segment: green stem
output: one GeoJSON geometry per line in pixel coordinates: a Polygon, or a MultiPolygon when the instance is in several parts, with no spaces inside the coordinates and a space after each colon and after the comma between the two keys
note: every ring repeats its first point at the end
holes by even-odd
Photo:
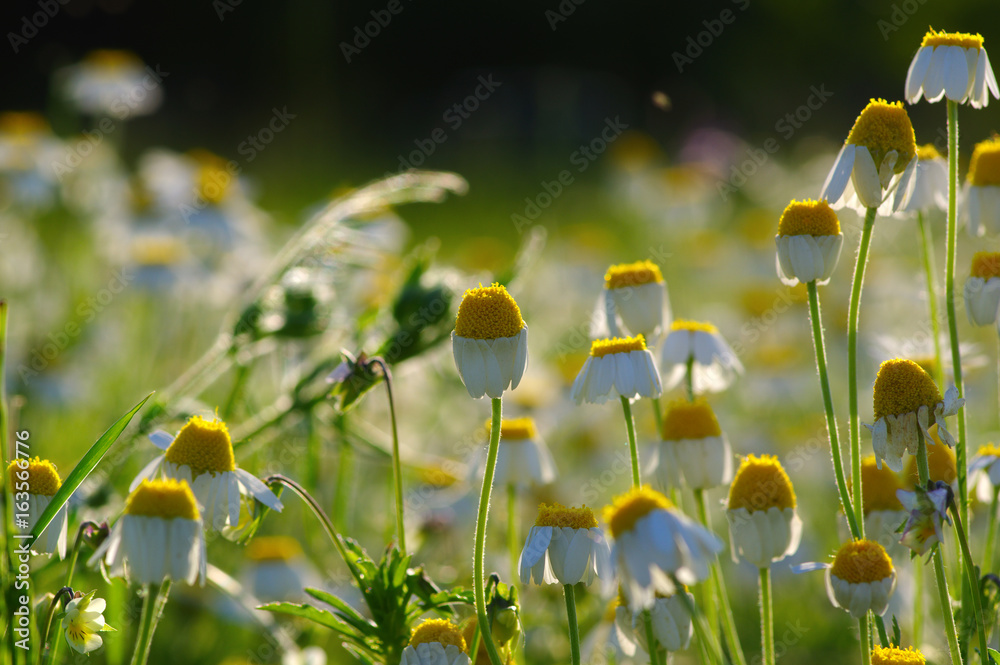
{"type": "Polygon", "coordinates": [[[694,604],[679,582],[675,580],[676,592],[692,620],[694,631],[700,644],[704,645],[708,653],[710,663],[719,664],[724,663],[721,647],[716,639],[714,634],[707,626],[704,615],[694,604]]]}
{"type": "Polygon", "coordinates": [[[652,625],[651,612],[647,610],[643,612],[644,631],[646,635],[647,649],[650,661],[650,665],[659,665],[659,645],[652,625]]]}
{"type": "Polygon", "coordinates": [[[631,461],[632,480],[633,488],[640,488],[641,484],[635,426],[628,397],[621,396],[621,401],[625,417],[631,461]]]}
{"type": "Polygon", "coordinates": [[[654,417],[654,424],[655,422],[657,436],[661,436],[662,432],[663,415],[661,409],[660,400],[657,398],[650,398],[650,402],[654,417]]]}
{"type": "Polygon", "coordinates": [[[862,508],[862,493],[860,439],[860,426],[858,404],[857,356],[858,352],[858,319],[862,288],[874,223],[877,212],[877,208],[868,208],[864,222],[854,274],[849,306],[848,339],[849,402],[850,418],[849,422],[853,486],[853,503],[858,533],[864,538],[864,526],[862,508]]]}
{"type": "Polygon", "coordinates": [[[508,483],[507,488],[507,515],[508,519],[507,540],[511,563],[511,583],[514,584],[519,578],[518,559],[519,561],[519,547],[517,529],[517,489],[514,483],[508,483]]]}
{"type": "Polygon", "coordinates": [[[335,489],[334,520],[339,529],[351,532],[347,520],[353,513],[349,510],[350,504],[350,492],[351,482],[354,476],[354,466],[353,461],[354,457],[352,445],[346,434],[345,419],[344,414],[338,414],[334,420],[334,426],[338,434],[338,449],[339,454],[336,485],[335,489]]]}
{"type": "MultiPolygon", "coordinates": [[[[76,563],[78,559],[79,551],[85,529],[97,525],[88,521],[80,525],[69,560],[67,576],[64,588],[71,588],[75,570],[76,563]]],[[[56,639],[52,645],[50,657],[51,662],[58,662],[57,657],[58,652],[61,645],[61,640],[56,639]]],[[[42,644],[44,650],[45,641],[43,640],[42,644]]]]}
{"type": "Polygon", "coordinates": [[[57,646],[62,642],[58,638],[58,631],[51,649],[46,648],[51,630],[52,621],[60,601],[64,595],[67,596],[67,602],[74,597],[74,591],[70,586],[66,585],[57,591],[50,604],[47,614],[41,637],[41,647],[38,653],[38,657],[37,662],[41,664],[52,662],[56,662],[55,657],[57,650],[57,646]]]}
{"type": "Polygon", "coordinates": [[[760,603],[762,642],[762,656],[764,665],[774,665],[775,661],[771,591],[770,568],[760,568],[759,584],[760,590],[759,599],[760,603]]]}
{"type": "MultiPolygon", "coordinates": [[[[709,592],[706,596],[711,597],[713,593],[716,600],[718,601],[723,631],[734,665],[746,665],[746,661],[739,638],[726,587],[718,560],[714,559],[710,565],[709,592]]],[[[703,488],[694,490],[699,520],[711,532],[711,519],[707,509],[703,488]]],[[[711,625],[715,627],[714,610],[714,605],[706,604],[706,615],[711,625]]]]}
{"type": "Polygon", "coordinates": [[[923,632],[924,594],[924,567],[922,562],[918,562],[913,568],[914,584],[914,611],[913,634],[913,641],[916,646],[922,644],[923,632]]]}
{"type": "Polygon", "coordinates": [[[861,657],[862,665],[871,665],[871,660],[870,633],[868,619],[869,614],[866,614],[859,618],[860,643],[861,651],[861,657]]]}
{"type": "Polygon", "coordinates": [[[486,526],[501,429],[502,409],[502,398],[492,398],[492,416],[489,446],[480,499],[476,530],[474,569],[474,593],[479,627],[492,665],[503,665],[492,637],[491,628],[487,615],[484,588],[485,546],[486,526]]]}
{"type": "Polygon", "coordinates": [[[159,593],[154,597],[153,593],[154,585],[149,583],[146,587],[146,595],[144,599],[140,619],[140,629],[130,665],[145,665],[149,657],[150,649],[154,633],[161,617],[168,599],[171,583],[170,579],[166,579],[160,584],[159,593]]]}
{"type": "Polygon", "coordinates": [[[934,261],[932,233],[922,211],[918,211],[917,219],[921,237],[922,260],[927,284],[929,315],[931,324],[935,365],[934,379],[938,385],[943,386],[945,381],[941,350],[939,318],[936,281],[934,276],[936,271],[934,261]]]}
{"type": "MultiPolygon", "coordinates": [[[[854,510],[845,478],[838,432],[827,368],[827,363],[817,286],[814,280],[807,284],[815,354],[825,409],[828,433],[834,470],[841,501],[852,535],[856,539],[864,538],[854,510]]],[[[861,479],[859,475],[854,477],[861,479]]]]}
{"type": "Polygon", "coordinates": [[[402,472],[400,456],[396,414],[395,412],[391,373],[387,364],[380,357],[375,357],[370,360],[370,364],[378,364],[382,372],[387,391],[391,425],[393,446],[392,450],[396,511],[397,534],[400,550],[405,553],[407,551],[405,537],[404,512],[402,482],[402,472]]]}
{"type": "Polygon", "coordinates": [[[695,395],[693,385],[693,368],[695,360],[693,356],[688,358],[685,376],[685,384],[687,396],[689,401],[692,402],[695,400],[695,395]]]}
{"type": "Polygon", "coordinates": [[[222,421],[228,421],[231,417],[236,404],[242,394],[243,388],[250,372],[250,363],[253,361],[249,359],[247,363],[237,363],[236,371],[230,391],[222,412],[221,417],[222,421]]]}
{"type": "Polygon", "coordinates": [[[980,646],[980,657],[983,665],[990,665],[987,647],[987,635],[979,591],[980,587],[978,575],[976,571],[961,515],[956,505],[953,501],[950,506],[955,522],[955,530],[960,543],[969,587],[969,596],[971,596],[980,646]]]}
{"type": "Polygon", "coordinates": [[[573,665],[580,665],[581,661],[580,650],[580,640],[576,608],[574,586],[567,583],[564,587],[566,607],[572,658],[573,665]]]}
{"type": "Polygon", "coordinates": [[[986,571],[992,571],[997,537],[997,514],[1000,507],[1000,486],[994,488],[994,493],[990,508],[988,527],[985,543],[984,555],[982,561],[982,568],[986,571]]]}

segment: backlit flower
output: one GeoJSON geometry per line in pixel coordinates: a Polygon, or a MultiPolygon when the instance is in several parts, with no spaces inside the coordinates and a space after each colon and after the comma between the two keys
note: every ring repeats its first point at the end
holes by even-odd
{"type": "Polygon", "coordinates": [[[913,175],[914,182],[910,198],[906,205],[900,207],[896,214],[901,215],[917,212],[928,212],[934,209],[947,210],[948,185],[947,178],[947,161],[931,143],[917,147],[917,162],[915,171],[913,175]]]}
{"type": "Polygon", "coordinates": [[[403,652],[399,665],[469,665],[470,659],[466,652],[468,647],[459,627],[448,620],[427,619],[412,631],[410,640],[403,652]]]}
{"type": "MultiPolygon", "coordinates": [[[[669,652],[681,651],[688,648],[693,631],[692,618],[686,606],[694,606],[694,596],[685,589],[680,589],[677,593],[669,595],[657,595],[649,613],[654,636],[660,649],[669,652]],[[677,594],[684,593],[687,598],[687,603],[677,594]]],[[[627,605],[618,605],[615,620],[620,633],[637,643],[645,651],[649,651],[643,614],[630,611],[627,605]]]]}
{"type": "Polygon", "coordinates": [[[973,108],[987,107],[990,93],[996,98],[1000,97],[996,79],[983,43],[983,37],[978,34],[937,32],[931,29],[924,36],[921,45],[910,64],[905,85],[905,96],[908,103],[914,104],[923,96],[930,102],[937,102],[943,97],[958,103],[969,102],[973,108]]]}
{"type": "Polygon", "coordinates": [[[696,394],[702,394],[708,392],[719,392],[726,389],[737,375],[743,373],[743,366],[737,356],[723,338],[716,327],[710,323],[685,320],[675,320],[663,344],[661,353],[663,362],[670,372],[664,382],[665,389],[670,389],[680,384],[686,374],[689,362],[693,373],[693,389],[696,394]]]}
{"type": "Polygon", "coordinates": [[[618,324],[619,318],[627,331],[633,335],[641,335],[654,345],[670,318],[669,301],[660,267],[649,260],[632,263],[612,265],[605,275],[605,299],[607,323],[612,336],[618,336],[618,324]]]}
{"type": "MultiPolygon", "coordinates": [[[[49,504],[62,482],[55,467],[51,462],[36,457],[30,460],[22,458],[11,461],[7,468],[10,491],[14,494],[15,504],[27,503],[27,526],[21,530],[26,533],[30,531],[49,504]]],[[[67,533],[67,507],[65,503],[32,545],[32,550],[39,553],[57,553],[61,559],[65,558],[67,533]]],[[[17,508],[16,513],[24,512],[17,508]]]]}
{"type": "MultiPolygon", "coordinates": [[[[898,528],[907,517],[895,492],[903,487],[901,481],[895,472],[886,465],[880,468],[874,455],[869,455],[862,460],[861,474],[862,480],[862,504],[866,534],[869,540],[878,542],[894,557],[899,556],[898,545],[898,528]]],[[[853,478],[848,478],[849,492],[853,486],[853,478]]]]}
{"type": "Polygon", "coordinates": [[[604,403],[610,398],[620,396],[630,399],[638,397],[659,397],[662,391],[661,379],[652,355],[647,348],[642,334],[636,337],[601,339],[592,342],[590,352],[571,389],[571,397],[579,404],[585,401],[589,403],[604,403]]]}
{"type": "Polygon", "coordinates": [[[975,237],[987,232],[994,235],[1000,233],[1000,137],[995,136],[990,139],[976,144],[973,151],[967,176],[965,213],[967,217],[969,233],[975,237]]]}
{"type": "Polygon", "coordinates": [[[971,324],[975,326],[983,326],[995,324],[997,320],[997,313],[1000,306],[1000,253],[994,252],[977,252],[973,257],[970,272],[970,277],[966,280],[964,288],[964,297],[967,314],[971,324]]]}
{"type": "MultiPolygon", "coordinates": [[[[556,469],[550,450],[538,433],[535,421],[529,417],[509,419],[502,419],[500,439],[494,474],[494,484],[500,488],[511,484],[523,488],[533,485],[546,485],[554,481],[556,476],[556,469]]],[[[481,466],[485,464],[484,454],[481,466]]],[[[487,423],[487,431],[491,424],[487,423]]],[[[483,471],[480,467],[480,477],[483,471]]]]}
{"type": "Polygon", "coordinates": [[[976,455],[969,464],[969,474],[972,475],[979,471],[983,471],[981,484],[977,485],[977,490],[980,500],[987,502],[992,498],[993,491],[1000,486],[1000,446],[990,443],[979,447],[976,455]]]}
{"type": "Polygon", "coordinates": [[[742,462],[730,487],[726,514],[730,529],[730,539],[734,562],[741,558],[760,568],[765,568],[791,554],[797,550],[801,537],[801,522],[796,511],[796,496],[790,480],[776,457],[749,455],[742,462]]]}
{"type": "Polygon", "coordinates": [[[843,236],[837,216],[825,200],[816,201],[811,200],[793,201],[782,212],[776,237],[776,259],[778,275],[782,282],[789,286],[815,281],[819,284],[827,284],[838,262],[843,243],[843,236]]]}
{"type": "Polygon", "coordinates": [[[707,489],[728,483],[732,479],[733,469],[731,448],[710,406],[703,400],[699,399],[694,402],[680,399],[669,404],[663,422],[661,441],[657,444],[656,477],[663,487],[680,487],[681,479],[692,489],[707,489]]]}
{"type": "Polygon", "coordinates": [[[559,504],[549,505],[542,503],[539,508],[538,517],[527,538],[518,563],[521,583],[576,584],[581,582],[590,585],[596,577],[608,579],[610,575],[610,554],[608,545],[592,511],[585,506],[578,508],[567,508],[559,504]]]}
{"type": "Polygon", "coordinates": [[[831,567],[827,569],[826,584],[829,598],[833,604],[847,611],[855,618],[862,618],[870,611],[880,616],[886,612],[890,598],[895,588],[896,573],[891,560],[882,545],[868,540],[856,540],[844,544],[838,551],[831,567]]]}
{"type": "Polygon", "coordinates": [[[909,516],[899,541],[904,545],[918,554],[921,555],[943,540],[942,521],[950,525],[950,519],[947,514],[947,510],[950,491],[945,485],[929,490],[917,485],[912,491],[898,490],[897,495],[909,516]]]}
{"type": "Polygon", "coordinates": [[[96,590],[87,594],[77,597],[67,603],[65,609],[65,614],[62,620],[67,642],[75,651],[84,654],[94,651],[102,646],[103,638],[96,633],[109,631],[114,629],[107,625],[103,616],[106,606],[105,599],[95,598],[96,590]]]}
{"type": "Polygon", "coordinates": [[[500,398],[505,390],[517,388],[527,365],[527,329],[517,305],[504,286],[494,284],[489,287],[482,287],[466,290],[459,308],[452,337],[453,352],[457,369],[470,395],[475,399],[487,395],[491,398],[500,398]]]}

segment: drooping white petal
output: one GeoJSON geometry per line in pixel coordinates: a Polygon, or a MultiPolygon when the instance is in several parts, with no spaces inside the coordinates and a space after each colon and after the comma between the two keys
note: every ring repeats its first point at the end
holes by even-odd
{"type": "Polygon", "coordinates": [[[854,166],[856,146],[852,144],[845,144],[840,150],[820,192],[820,198],[830,201],[832,205],[839,202],[850,179],[854,166]]]}
{"type": "Polygon", "coordinates": [[[482,353],[485,363],[485,379],[486,389],[485,394],[493,399],[501,397],[505,387],[503,373],[500,368],[499,360],[493,348],[497,340],[476,340],[477,345],[482,353]]]}
{"type": "Polygon", "coordinates": [[[152,433],[148,437],[154,445],[162,450],[166,451],[175,438],[173,436],[162,430],[157,430],[152,433]]]}
{"type": "Polygon", "coordinates": [[[144,480],[152,479],[160,467],[165,458],[162,454],[153,459],[142,469],[129,486],[129,493],[135,490],[141,483],[144,480]]]}
{"type": "Polygon", "coordinates": [[[944,59],[944,79],[945,93],[948,99],[960,103],[966,100],[970,82],[970,73],[965,54],[965,49],[959,46],[946,46],[944,59]]]}
{"type": "Polygon", "coordinates": [[[851,181],[860,202],[867,208],[878,208],[882,201],[882,188],[879,176],[878,170],[870,153],[866,146],[857,146],[853,170],[851,176],[851,181]]]}
{"type": "Polygon", "coordinates": [[[938,101],[945,95],[945,57],[947,52],[945,48],[939,46],[933,48],[930,65],[924,79],[923,86],[924,95],[927,101],[933,103],[938,101]]]}
{"type": "Polygon", "coordinates": [[[905,85],[905,97],[908,103],[913,104],[917,102],[921,95],[923,82],[930,65],[933,47],[929,46],[921,46],[918,50],[910,64],[907,75],[905,85]]]}

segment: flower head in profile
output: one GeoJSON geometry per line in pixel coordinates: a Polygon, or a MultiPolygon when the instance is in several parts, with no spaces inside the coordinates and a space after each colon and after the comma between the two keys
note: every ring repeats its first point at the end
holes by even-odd
{"type": "Polygon", "coordinates": [[[929,428],[937,424],[936,433],[942,442],[953,447],[956,442],[945,426],[945,417],[955,415],[966,401],[958,396],[957,390],[953,385],[943,397],[928,373],[915,362],[903,359],[891,359],[881,364],[873,389],[875,426],[865,425],[872,433],[873,448],[880,468],[882,460],[897,473],[903,470],[902,457],[904,453],[916,454],[920,433],[932,444],[929,428]]]}
{"type": "Polygon", "coordinates": [[[967,176],[965,214],[967,218],[969,233],[975,237],[987,232],[994,235],[1000,233],[1000,137],[995,136],[990,139],[977,143],[974,147],[967,176]]]}
{"type": "Polygon", "coordinates": [[[579,404],[584,402],[601,404],[613,397],[619,396],[631,399],[638,397],[658,398],[663,390],[658,369],[642,335],[634,337],[601,339],[592,342],[590,352],[571,389],[571,397],[579,404]]]}
{"type": "Polygon", "coordinates": [[[661,350],[663,363],[670,372],[664,382],[665,389],[670,389],[680,384],[684,378],[690,363],[692,373],[693,391],[697,394],[720,392],[726,389],[743,370],[743,366],[738,357],[713,324],[687,320],[674,320],[661,350]]]}
{"type": "Polygon", "coordinates": [[[85,595],[79,594],[67,603],[62,621],[67,642],[73,649],[81,654],[86,654],[101,648],[104,639],[97,633],[116,630],[107,625],[103,616],[106,606],[105,599],[95,598],[96,590],[85,595]]]}
{"type": "Polygon", "coordinates": [[[951,493],[951,489],[943,483],[932,484],[930,489],[918,486],[912,491],[898,490],[897,495],[908,515],[899,541],[918,555],[922,555],[943,540],[942,522],[951,524],[947,511],[951,493]]]}
{"type": "MultiPolygon", "coordinates": [[[[500,439],[494,474],[494,484],[498,487],[513,485],[523,488],[533,485],[541,486],[552,483],[556,476],[556,467],[550,450],[539,434],[534,419],[530,417],[502,418],[500,439]]],[[[485,455],[482,455],[478,470],[481,478],[485,464],[485,455]]],[[[488,420],[486,427],[488,432],[491,424],[488,420]]]]}
{"type": "Polygon", "coordinates": [[[843,243],[843,236],[837,216],[825,200],[808,200],[802,201],[792,200],[784,210],[779,220],[778,232],[775,238],[777,271],[782,282],[789,286],[815,281],[819,284],[827,284],[838,262],[843,243]]]}
{"type": "Polygon", "coordinates": [[[978,498],[985,503],[991,500],[994,492],[1000,487],[1000,447],[992,442],[979,447],[975,456],[969,464],[969,476],[982,472],[976,485],[978,498]]]}
{"type": "MultiPolygon", "coordinates": [[[[657,594],[653,605],[649,612],[654,636],[661,651],[674,652],[681,651],[688,648],[693,632],[693,624],[688,607],[694,606],[695,598],[685,587],[670,595],[657,594]],[[684,594],[687,598],[682,598],[679,594],[684,594]]],[[[633,613],[623,599],[619,599],[619,604],[616,609],[615,622],[619,635],[637,643],[642,649],[648,652],[648,642],[642,613],[633,613]]]]}
{"type": "Polygon", "coordinates": [[[729,482],[732,478],[733,468],[731,447],[720,427],[714,412],[708,403],[699,398],[692,402],[682,399],[669,403],[665,414],[661,431],[661,440],[657,445],[656,463],[654,469],[657,478],[663,487],[679,487],[682,479],[690,487],[696,489],[709,489],[729,482]]]}
{"type": "Polygon", "coordinates": [[[399,665],[469,665],[470,659],[466,652],[468,647],[459,627],[447,619],[427,619],[413,630],[408,644],[404,650],[399,665]]]}
{"type": "Polygon", "coordinates": [[[538,517],[527,538],[518,563],[521,583],[576,584],[581,582],[590,585],[596,577],[606,579],[610,577],[610,554],[608,545],[592,511],[585,506],[568,508],[559,504],[549,505],[543,503],[539,507],[538,517]]]}
{"type": "Polygon", "coordinates": [[[128,51],[104,49],[89,52],[81,62],[64,70],[64,94],[81,112],[93,115],[107,114],[123,120],[132,117],[151,113],[158,108],[162,100],[162,90],[158,78],[135,54],[128,51]]]}
{"type": "Polygon", "coordinates": [[[848,206],[863,214],[869,208],[876,208],[883,214],[896,211],[906,206],[912,193],[914,173],[917,161],[917,150],[912,125],[901,102],[889,103],[882,99],[872,99],[856,120],[821,190],[820,198],[828,200],[834,208],[848,206]]]}
{"type": "Polygon", "coordinates": [[[896,583],[896,573],[891,560],[885,549],[879,543],[868,540],[854,540],[843,545],[838,551],[831,567],[827,569],[826,581],[828,596],[833,604],[844,609],[855,618],[862,618],[869,610],[880,616],[885,613],[896,583]]]}
{"type": "Polygon", "coordinates": [[[494,285],[466,290],[458,310],[455,327],[452,334],[453,352],[457,369],[471,397],[480,398],[487,394],[492,399],[500,398],[505,390],[517,388],[527,365],[527,328],[516,302],[502,285],[494,285]]]}
{"type": "MultiPolygon", "coordinates": [[[[862,461],[861,469],[862,487],[862,504],[866,534],[869,539],[878,542],[894,557],[899,557],[897,528],[905,518],[902,505],[895,492],[903,487],[899,476],[886,465],[880,467],[874,455],[868,455],[862,461]]],[[[847,480],[849,491],[853,486],[853,477],[847,480]]]]}
{"type": "Polygon", "coordinates": [[[871,661],[872,665],[925,665],[926,661],[921,652],[911,647],[904,649],[891,645],[889,647],[875,646],[871,653],[871,661]]]}
{"type": "Polygon", "coordinates": [[[655,345],[665,326],[670,324],[669,301],[664,280],[659,266],[649,260],[631,263],[611,265],[605,275],[605,306],[608,328],[612,336],[618,336],[618,321],[622,323],[625,329],[633,335],[640,335],[655,345]]]}
{"type": "Polygon", "coordinates": [[[988,105],[990,93],[996,98],[1000,98],[1000,91],[986,51],[983,45],[984,39],[980,34],[952,33],[930,29],[923,38],[921,45],[910,64],[905,85],[905,96],[908,103],[915,104],[923,96],[929,102],[936,102],[944,97],[959,104],[968,102],[973,108],[982,108],[988,105]]]}
{"type": "Polygon", "coordinates": [[[726,514],[729,525],[733,559],[737,562],[741,558],[760,568],[765,568],[797,551],[801,537],[801,521],[796,512],[796,497],[792,483],[777,458],[770,455],[748,455],[742,462],[730,487],[726,514]]]}
{"type": "MultiPolygon", "coordinates": [[[[8,478],[8,486],[12,492],[27,494],[28,514],[26,532],[33,528],[38,519],[50,503],[62,483],[56,468],[50,461],[37,457],[30,459],[19,458],[10,462],[7,468],[8,478]]],[[[58,553],[60,559],[65,558],[68,520],[66,504],[64,504],[32,545],[32,550],[39,553],[58,553]]]]}
{"type": "Polygon", "coordinates": [[[964,297],[966,309],[970,324],[977,326],[995,325],[997,321],[997,314],[1000,307],[1000,252],[981,252],[974,253],[971,264],[970,275],[964,286],[964,297]]]}
{"type": "Polygon", "coordinates": [[[925,144],[917,148],[917,161],[913,179],[912,194],[907,203],[896,211],[895,216],[906,216],[916,212],[926,213],[936,209],[943,211],[947,210],[948,185],[947,178],[947,159],[940,154],[933,144],[925,144]]]}

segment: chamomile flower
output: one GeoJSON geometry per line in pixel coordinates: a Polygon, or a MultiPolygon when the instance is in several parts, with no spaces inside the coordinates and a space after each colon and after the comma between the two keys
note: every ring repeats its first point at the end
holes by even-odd
{"type": "Polygon", "coordinates": [[[925,665],[926,661],[921,652],[911,647],[904,649],[890,645],[889,647],[875,646],[871,653],[871,665],[925,665]]]}
{"type": "MultiPolygon", "coordinates": [[[[688,648],[693,631],[692,619],[687,607],[694,605],[694,596],[684,588],[671,595],[657,594],[653,605],[649,611],[654,636],[660,649],[669,652],[681,651],[688,648]],[[680,597],[681,592],[687,596],[687,603],[680,597]]],[[[629,610],[628,605],[618,605],[615,619],[619,634],[634,640],[645,652],[649,650],[642,613],[635,613],[629,610]]]]}
{"type": "Polygon", "coordinates": [[[642,335],[634,337],[602,339],[593,341],[590,352],[571,389],[571,397],[579,404],[585,401],[589,403],[604,403],[610,398],[620,396],[630,399],[638,397],[659,397],[662,391],[661,379],[651,352],[646,347],[645,340],[642,335]]]}
{"type": "Polygon", "coordinates": [[[505,390],[517,388],[527,364],[527,326],[524,322],[517,304],[502,285],[494,284],[489,287],[480,287],[466,290],[459,308],[452,337],[453,352],[457,369],[471,397],[480,398],[487,394],[492,399],[500,398],[505,390]]]}
{"type": "Polygon", "coordinates": [[[54,203],[58,180],[55,166],[64,155],[62,144],[54,135],[47,121],[36,112],[8,112],[0,113],[0,207],[12,203],[21,208],[30,210],[47,209],[54,203]]]}
{"type": "Polygon", "coordinates": [[[665,496],[647,487],[642,487],[615,498],[614,503],[604,509],[604,518],[614,539],[612,558],[632,612],[653,607],[657,592],[668,595],[676,591],[676,581],[685,584],[693,584],[708,577],[710,561],[723,549],[723,543],[710,531],[681,514],[665,496]]]}
{"type": "Polygon", "coordinates": [[[979,471],[983,472],[977,485],[977,497],[985,503],[989,502],[997,488],[1000,488],[1000,446],[990,443],[979,447],[975,456],[969,464],[969,474],[972,475],[979,471]]]}
{"type": "MultiPolygon", "coordinates": [[[[28,525],[22,529],[26,534],[33,527],[61,485],[61,480],[55,467],[51,462],[36,457],[29,460],[21,458],[11,461],[7,468],[10,491],[14,492],[18,503],[22,502],[20,496],[22,492],[26,494],[28,507],[27,514],[28,525]]],[[[65,558],[67,534],[67,508],[64,504],[32,545],[32,550],[39,553],[58,553],[60,559],[65,558]]]]}
{"type": "Polygon", "coordinates": [[[640,335],[654,344],[661,334],[665,325],[669,324],[670,314],[668,297],[664,280],[659,266],[649,260],[610,266],[605,275],[605,300],[607,323],[612,336],[618,336],[618,319],[632,335],[640,335]]]}
{"type": "Polygon", "coordinates": [[[965,213],[967,217],[969,233],[975,237],[987,232],[994,235],[1000,233],[1000,137],[995,136],[990,139],[976,144],[970,162],[965,191],[966,197],[965,213]]]}
{"type": "Polygon", "coordinates": [[[459,627],[446,619],[427,619],[412,631],[410,640],[403,652],[399,665],[469,665],[470,659],[466,652],[468,647],[459,627]]]}
{"type": "MultiPolygon", "coordinates": [[[[538,433],[534,419],[527,417],[501,420],[501,433],[494,474],[494,484],[499,487],[512,484],[518,487],[525,488],[531,485],[546,485],[555,481],[556,471],[555,464],[549,449],[538,433]]],[[[484,455],[480,467],[486,463],[484,455]]],[[[487,433],[491,425],[487,422],[487,433]]],[[[484,470],[480,468],[480,478],[484,470]]]]}
{"type": "Polygon", "coordinates": [[[889,103],[882,99],[872,99],[856,120],[821,190],[820,197],[829,201],[834,208],[848,206],[863,214],[867,208],[880,208],[879,213],[886,214],[896,211],[906,206],[912,192],[917,150],[912,125],[901,102],[889,103]],[[890,201],[889,194],[894,188],[895,192],[890,201]]]}
{"type": "MultiPolygon", "coordinates": [[[[897,528],[905,521],[906,515],[896,493],[902,486],[900,479],[896,473],[886,465],[880,468],[874,455],[863,458],[861,467],[862,489],[862,507],[866,534],[870,539],[878,542],[894,556],[898,556],[896,549],[898,542],[897,528]]],[[[853,478],[848,480],[849,491],[853,486],[853,478]]]]}
{"type": "Polygon", "coordinates": [[[106,624],[103,614],[106,608],[105,599],[95,598],[96,590],[85,595],[81,595],[70,600],[66,605],[62,622],[68,644],[78,653],[86,654],[101,647],[103,643],[102,637],[97,633],[115,630],[106,624]]]}
{"type": "Polygon", "coordinates": [[[174,438],[164,431],[157,431],[150,435],[151,442],[165,452],[147,465],[132,482],[130,491],[135,490],[142,481],[154,477],[159,471],[166,477],[186,481],[190,486],[201,507],[203,519],[207,529],[221,531],[226,527],[236,527],[240,522],[240,515],[244,502],[259,501],[273,510],[281,511],[283,507],[280,501],[260,479],[235,465],[232,443],[225,423],[219,420],[209,421],[197,415],[190,418],[174,438]]]}
{"type": "Polygon", "coordinates": [[[595,578],[610,579],[610,550],[592,510],[584,506],[577,508],[567,508],[559,504],[549,505],[543,503],[539,507],[538,517],[527,538],[518,563],[521,582],[573,585],[583,582],[589,586],[595,578]]]}
{"type": "Polygon", "coordinates": [[[255,536],[246,548],[247,565],[243,570],[241,577],[247,590],[256,598],[263,602],[294,601],[306,600],[305,587],[320,587],[322,582],[305,557],[297,540],[283,536],[255,536]]]}
{"type": "Polygon", "coordinates": [[[883,460],[895,472],[903,471],[902,457],[905,452],[916,455],[918,447],[918,437],[921,430],[928,443],[932,443],[928,429],[932,425],[937,424],[936,433],[944,443],[951,447],[955,446],[955,440],[945,427],[945,417],[955,415],[965,402],[954,386],[950,387],[942,398],[940,391],[926,371],[913,361],[902,359],[891,359],[881,364],[873,389],[875,426],[864,425],[872,432],[872,444],[879,468],[883,460]]]}
{"type": "Polygon", "coordinates": [[[819,284],[827,284],[838,262],[843,244],[843,236],[837,216],[825,200],[816,201],[809,199],[802,201],[792,200],[782,213],[776,237],[776,260],[778,276],[788,286],[815,281],[819,284]]]}
{"type": "Polygon", "coordinates": [[[190,585],[204,585],[206,570],[206,553],[202,522],[194,495],[187,481],[165,480],[143,480],[130,494],[126,503],[124,514],[114,526],[108,537],[98,548],[89,560],[88,566],[103,561],[110,576],[123,577],[136,584],[160,584],[164,579],[183,580],[190,585]]]}
{"type": "Polygon", "coordinates": [[[654,471],[659,482],[665,487],[680,487],[681,479],[692,489],[707,489],[729,483],[733,474],[732,453],[729,442],[721,430],[712,408],[702,398],[692,402],[677,400],[668,405],[661,432],[662,439],[657,446],[657,458],[654,471]]]}
{"type": "Polygon", "coordinates": [[[964,288],[964,299],[968,317],[971,324],[975,326],[983,326],[995,324],[997,320],[997,313],[1000,308],[1000,253],[992,252],[976,252],[973,257],[970,272],[970,277],[966,280],[964,288]]]}
{"type": "Polygon", "coordinates": [[[900,540],[902,544],[921,556],[936,544],[943,541],[942,522],[950,524],[950,518],[947,514],[949,495],[950,490],[946,485],[941,485],[929,490],[921,486],[916,486],[913,491],[898,490],[897,495],[908,515],[900,540]]]}
{"type": "Polygon", "coordinates": [[[923,96],[929,102],[936,102],[943,98],[962,104],[968,101],[973,108],[982,108],[988,105],[989,93],[1000,99],[1000,91],[986,51],[983,45],[984,39],[980,34],[938,32],[930,29],[923,38],[921,45],[910,64],[905,85],[905,96],[908,103],[914,104],[923,96]]]}
{"type": "Polygon", "coordinates": [[[662,349],[662,362],[671,370],[664,383],[666,389],[670,389],[680,384],[684,378],[689,362],[693,373],[693,389],[696,394],[702,394],[708,392],[719,392],[726,389],[737,375],[743,373],[743,366],[738,357],[723,338],[716,327],[710,323],[685,320],[675,320],[671,325],[671,330],[664,341],[662,349]]]}
{"type": "Polygon", "coordinates": [[[879,543],[868,540],[854,540],[843,545],[838,551],[831,567],[827,569],[826,584],[829,600],[835,605],[847,611],[855,618],[861,618],[869,611],[880,616],[885,613],[896,584],[896,573],[891,560],[886,551],[879,543]]]}
{"type": "Polygon", "coordinates": [[[98,50],[88,53],[84,60],[66,69],[64,91],[69,100],[82,112],[93,115],[108,114],[122,120],[132,116],[145,115],[157,110],[162,100],[162,90],[157,79],[136,55],[128,51],[114,50],[98,50]]]}
{"type": "Polygon", "coordinates": [[[733,559],[737,562],[741,558],[760,568],[765,568],[791,554],[797,550],[801,537],[801,521],[796,512],[796,497],[791,481],[776,457],[768,455],[761,456],[749,455],[742,462],[730,487],[726,514],[730,529],[730,537],[733,559]]]}
{"type": "Polygon", "coordinates": [[[926,144],[917,148],[917,160],[916,169],[913,176],[914,180],[912,195],[906,205],[899,208],[896,214],[901,215],[918,212],[928,212],[934,209],[947,210],[948,185],[947,178],[947,161],[932,144],[926,144]]]}

